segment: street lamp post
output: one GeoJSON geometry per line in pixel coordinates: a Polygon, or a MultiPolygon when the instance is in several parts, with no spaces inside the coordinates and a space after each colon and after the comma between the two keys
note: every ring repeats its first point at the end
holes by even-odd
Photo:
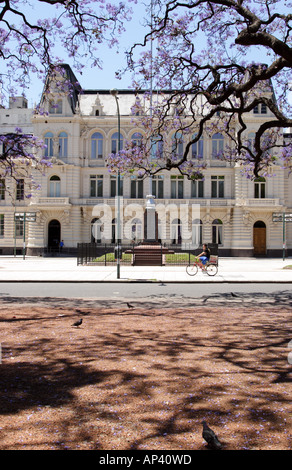
{"type": "MultiPolygon", "coordinates": [[[[118,167],[117,191],[117,248],[117,279],[120,279],[120,267],[121,247],[121,231],[120,208],[121,185],[120,176],[120,171],[118,167]]],[[[118,121],[118,151],[119,153],[121,149],[120,128],[120,112],[118,98],[118,90],[113,88],[110,92],[113,97],[115,98],[117,107],[118,121]]]]}

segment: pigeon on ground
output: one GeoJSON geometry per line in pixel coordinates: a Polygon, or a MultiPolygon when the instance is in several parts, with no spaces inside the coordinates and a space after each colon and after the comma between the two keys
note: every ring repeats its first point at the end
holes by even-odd
{"type": "Polygon", "coordinates": [[[127,302],[128,309],[129,308],[134,308],[134,306],[127,302]]]}
{"type": "Polygon", "coordinates": [[[79,327],[82,323],[82,321],[84,320],[80,319],[78,320],[71,325],[74,326],[79,327]]]}
{"type": "Polygon", "coordinates": [[[218,450],[222,448],[222,444],[217,437],[213,430],[207,425],[206,421],[202,421],[203,427],[203,429],[202,436],[207,443],[208,443],[209,447],[215,450],[218,450]]]}

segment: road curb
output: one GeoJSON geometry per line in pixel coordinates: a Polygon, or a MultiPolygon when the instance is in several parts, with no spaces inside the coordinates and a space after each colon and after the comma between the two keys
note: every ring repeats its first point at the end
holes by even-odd
{"type": "Polygon", "coordinates": [[[219,283],[226,284],[292,284],[292,280],[226,280],[195,280],[191,281],[179,280],[152,280],[130,279],[96,280],[38,280],[15,280],[9,279],[11,280],[0,280],[0,284],[7,283],[55,283],[62,284],[60,283],[75,284],[87,284],[94,283],[92,284],[105,283],[139,283],[158,284],[162,283],[169,284],[221,284],[219,283]]]}

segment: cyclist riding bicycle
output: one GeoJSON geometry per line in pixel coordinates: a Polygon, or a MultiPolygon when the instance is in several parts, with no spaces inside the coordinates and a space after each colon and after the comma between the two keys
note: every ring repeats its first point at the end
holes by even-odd
{"type": "Polygon", "coordinates": [[[203,268],[209,260],[210,258],[210,250],[207,245],[208,244],[203,244],[203,252],[198,255],[199,260],[200,259],[203,266],[202,265],[202,269],[206,269],[204,268],[203,268]]]}

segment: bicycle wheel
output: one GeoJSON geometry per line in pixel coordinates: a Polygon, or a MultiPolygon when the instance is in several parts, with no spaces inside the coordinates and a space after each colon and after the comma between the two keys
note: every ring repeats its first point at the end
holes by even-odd
{"type": "Polygon", "coordinates": [[[188,275],[193,276],[197,274],[198,270],[198,266],[195,264],[191,264],[186,267],[186,271],[188,275]]]}
{"type": "Polygon", "coordinates": [[[209,276],[214,276],[216,275],[218,271],[218,267],[216,265],[212,264],[208,264],[206,267],[206,271],[209,276]]]}

